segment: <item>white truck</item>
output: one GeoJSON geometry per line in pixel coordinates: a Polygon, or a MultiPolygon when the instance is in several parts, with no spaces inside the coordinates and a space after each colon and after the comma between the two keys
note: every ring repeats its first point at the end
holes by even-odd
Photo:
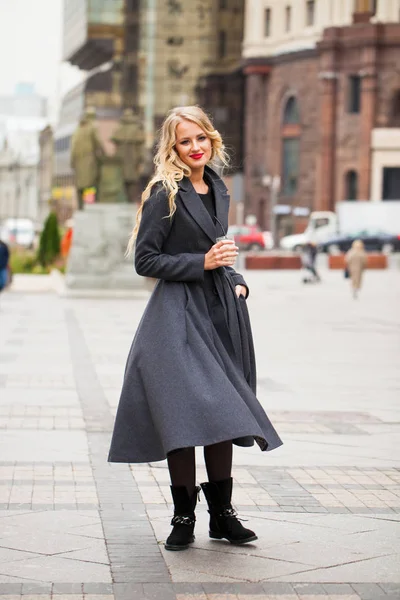
{"type": "Polygon", "coordinates": [[[396,235],[400,235],[400,201],[345,201],[337,203],[336,212],[326,211],[315,211],[311,213],[306,229],[303,233],[283,237],[280,241],[280,247],[285,250],[300,251],[303,245],[309,242],[313,242],[318,244],[326,242],[331,238],[339,234],[355,233],[364,230],[378,230],[396,235]]]}

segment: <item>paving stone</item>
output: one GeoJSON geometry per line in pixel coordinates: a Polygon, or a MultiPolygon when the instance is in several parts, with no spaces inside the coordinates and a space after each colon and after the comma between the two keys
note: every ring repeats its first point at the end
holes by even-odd
{"type": "Polygon", "coordinates": [[[359,596],[360,596],[361,600],[376,600],[379,596],[383,596],[384,594],[383,590],[379,585],[371,583],[353,583],[352,586],[359,596]]]}
{"type": "Polygon", "coordinates": [[[2,583],[0,586],[0,595],[3,596],[7,595],[12,596],[17,596],[17,597],[21,594],[22,590],[22,583],[16,583],[18,582],[14,583],[2,583]]]}
{"type": "Polygon", "coordinates": [[[38,584],[30,583],[22,583],[22,596],[33,595],[50,595],[52,590],[52,583],[36,583],[38,584]]]}
{"type": "Polygon", "coordinates": [[[57,582],[53,584],[52,595],[76,595],[83,594],[83,583],[69,583],[57,582]]]}
{"type": "Polygon", "coordinates": [[[322,584],[314,583],[293,583],[293,588],[297,594],[302,595],[324,595],[325,591],[322,584]]]}
{"type": "Polygon", "coordinates": [[[294,586],[290,583],[270,582],[262,583],[263,591],[269,595],[297,595],[294,586]]]}
{"type": "Polygon", "coordinates": [[[156,584],[145,583],[143,586],[144,595],[146,599],[151,600],[176,600],[176,594],[172,584],[156,584]]]}
{"type": "Polygon", "coordinates": [[[382,589],[383,589],[385,593],[390,594],[396,594],[397,592],[399,599],[400,597],[400,583],[392,583],[388,582],[386,583],[381,583],[379,584],[382,589]]]}
{"type": "Polygon", "coordinates": [[[93,582],[91,583],[83,583],[83,590],[85,597],[87,594],[96,595],[106,595],[113,594],[113,588],[112,584],[108,583],[93,582]]]}
{"type": "Polygon", "coordinates": [[[202,583],[174,583],[173,586],[174,591],[178,594],[186,595],[190,594],[192,595],[203,594],[205,593],[203,587],[202,583]]]}
{"type": "Polygon", "coordinates": [[[349,595],[354,594],[354,591],[352,586],[348,584],[343,583],[331,584],[325,583],[324,582],[323,587],[328,594],[333,595],[349,595]]]}

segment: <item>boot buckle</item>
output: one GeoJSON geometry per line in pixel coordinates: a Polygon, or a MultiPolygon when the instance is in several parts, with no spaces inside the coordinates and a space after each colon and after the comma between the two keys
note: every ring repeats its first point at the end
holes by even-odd
{"type": "Polygon", "coordinates": [[[219,514],[219,516],[227,518],[233,518],[237,517],[237,512],[231,507],[226,507],[228,508],[223,508],[219,514]]]}
{"type": "Polygon", "coordinates": [[[195,521],[195,518],[188,516],[184,516],[178,515],[173,517],[171,521],[171,525],[183,525],[190,526],[194,525],[195,521]]]}

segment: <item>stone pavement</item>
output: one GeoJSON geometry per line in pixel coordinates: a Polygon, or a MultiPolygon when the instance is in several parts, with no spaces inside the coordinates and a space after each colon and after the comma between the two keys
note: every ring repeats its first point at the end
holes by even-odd
{"type": "MultiPolygon", "coordinates": [[[[299,272],[249,272],[246,276],[252,291],[249,302],[256,343],[260,398],[284,440],[284,447],[267,454],[257,449],[235,449],[234,504],[258,533],[257,544],[238,547],[208,539],[206,501],[199,504],[195,545],[183,554],[163,551],[171,514],[168,474],[165,462],[146,465],[108,465],[106,457],[126,356],[147,299],[66,299],[53,294],[50,280],[16,278],[14,289],[0,297],[0,600],[84,600],[379,600],[400,599],[400,368],[400,272],[368,272],[361,300],[353,301],[341,273],[324,272],[324,283],[318,286],[302,286],[299,272]]],[[[198,481],[205,479],[201,453],[198,449],[198,481]]]]}

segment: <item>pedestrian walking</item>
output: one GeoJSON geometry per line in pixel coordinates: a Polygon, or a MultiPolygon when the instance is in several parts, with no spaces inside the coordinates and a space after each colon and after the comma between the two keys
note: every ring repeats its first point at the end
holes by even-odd
{"type": "Polygon", "coordinates": [[[194,541],[195,509],[199,490],[196,486],[195,447],[203,446],[208,479],[201,487],[207,500],[210,517],[209,536],[215,539],[225,538],[235,545],[257,540],[256,534],[242,525],[232,507],[232,445],[253,446],[255,440],[263,451],[275,449],[282,443],[256,397],[256,375],[253,343],[246,301],[249,291],[245,279],[232,268],[238,253],[235,243],[225,238],[228,225],[229,198],[226,186],[210,165],[228,162],[222,140],[206,115],[198,106],[174,108],[164,120],[155,160],[156,171],[143,193],[136,224],[128,247],[131,251],[135,242],[135,268],[140,275],[158,279],[134,338],[128,358],[109,456],[111,462],[153,462],[167,458],[174,506],[173,527],[164,547],[169,550],[184,550],[194,541]]]}
{"type": "Polygon", "coordinates": [[[307,276],[308,274],[302,279],[304,283],[312,282],[310,283],[320,282],[321,280],[316,268],[316,260],[318,252],[317,245],[313,242],[309,242],[304,245],[303,249],[302,258],[303,268],[307,271],[311,273],[312,277],[307,276]]]}
{"type": "Polygon", "coordinates": [[[345,262],[349,273],[354,299],[357,299],[361,287],[363,275],[367,262],[367,256],[365,251],[363,242],[360,240],[355,240],[352,244],[351,249],[346,253],[345,262]]]}
{"type": "Polygon", "coordinates": [[[9,279],[9,262],[10,254],[9,249],[6,243],[2,240],[0,240],[0,292],[8,285],[9,279]]]}

